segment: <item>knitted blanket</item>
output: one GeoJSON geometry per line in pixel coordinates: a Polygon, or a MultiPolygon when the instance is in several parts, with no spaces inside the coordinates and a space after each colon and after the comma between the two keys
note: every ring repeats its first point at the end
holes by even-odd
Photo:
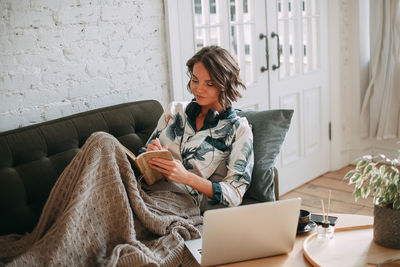
{"type": "Polygon", "coordinates": [[[91,135],[87,141],[58,179],[49,196],[37,225],[31,234],[23,235],[10,235],[0,237],[0,262],[7,263],[11,266],[165,266],[177,266],[183,262],[184,240],[200,237],[199,227],[203,221],[199,210],[188,195],[162,190],[145,192],[137,181],[124,151],[117,140],[109,134],[99,132],[91,135]]]}

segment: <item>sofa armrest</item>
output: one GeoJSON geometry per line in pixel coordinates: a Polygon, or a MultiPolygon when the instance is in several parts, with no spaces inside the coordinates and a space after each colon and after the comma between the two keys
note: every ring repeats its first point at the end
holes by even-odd
{"type": "Polygon", "coordinates": [[[44,205],[54,184],[64,169],[78,152],[89,136],[96,131],[101,131],[110,133],[133,152],[137,153],[139,148],[143,146],[153,131],[163,111],[161,104],[154,100],[144,100],[116,105],[89,111],[50,121],[0,133],[0,235],[15,233],[23,234],[31,231],[38,221],[44,205]]]}

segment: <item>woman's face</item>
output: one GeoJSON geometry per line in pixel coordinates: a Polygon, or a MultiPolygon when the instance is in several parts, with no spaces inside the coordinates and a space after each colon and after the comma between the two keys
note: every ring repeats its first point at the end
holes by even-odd
{"type": "Polygon", "coordinates": [[[208,71],[201,62],[199,62],[194,64],[193,71],[190,83],[190,87],[192,92],[195,97],[198,104],[204,107],[208,110],[208,109],[212,109],[221,112],[222,108],[218,100],[218,95],[219,97],[220,90],[216,84],[211,78],[208,71]]]}

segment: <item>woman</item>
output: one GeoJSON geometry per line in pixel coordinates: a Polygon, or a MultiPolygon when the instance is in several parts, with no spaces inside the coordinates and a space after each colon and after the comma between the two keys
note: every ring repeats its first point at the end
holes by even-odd
{"type": "Polygon", "coordinates": [[[201,49],[186,63],[190,77],[187,87],[194,97],[193,102],[174,102],[170,104],[160,119],[157,127],[147,143],[146,151],[169,149],[177,160],[171,161],[159,158],[154,158],[149,161],[151,167],[163,173],[168,180],[175,183],[190,194],[198,206],[207,199],[202,196],[206,196],[210,199],[210,204],[221,204],[227,206],[236,206],[241,204],[243,196],[249,186],[254,162],[252,139],[252,133],[246,118],[238,117],[230,104],[235,101],[241,96],[239,88],[245,89],[245,85],[240,81],[238,64],[232,56],[223,48],[216,46],[209,46],[201,49]],[[216,176],[223,176],[222,180],[218,182],[209,180],[216,171],[220,163],[226,164],[227,173],[221,173],[217,171],[216,176]]]}

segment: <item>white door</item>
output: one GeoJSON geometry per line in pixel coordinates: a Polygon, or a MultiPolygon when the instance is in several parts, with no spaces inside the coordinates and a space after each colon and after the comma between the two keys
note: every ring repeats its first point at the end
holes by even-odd
{"type": "Polygon", "coordinates": [[[270,86],[271,108],[289,108],[295,110],[290,129],[288,133],[277,164],[280,175],[280,192],[284,193],[328,171],[329,167],[330,148],[329,133],[329,93],[328,80],[327,7],[327,1],[313,0],[278,0],[276,1],[268,1],[268,31],[271,39],[269,43],[270,65],[270,86]]]}
{"type": "Polygon", "coordinates": [[[245,82],[247,89],[243,94],[243,99],[233,105],[237,108],[261,110],[268,108],[268,75],[267,71],[261,71],[261,67],[267,64],[265,55],[266,47],[266,43],[265,39],[260,39],[260,33],[266,34],[265,11],[265,1],[249,0],[193,0],[195,47],[196,51],[205,46],[212,45],[218,45],[223,47],[232,53],[237,58],[241,72],[241,78],[245,82]]]}
{"type": "Polygon", "coordinates": [[[243,99],[234,106],[243,109],[253,109],[257,110],[287,108],[295,110],[291,126],[276,164],[279,170],[280,184],[280,193],[282,194],[329,170],[329,146],[328,133],[329,113],[327,55],[327,16],[326,1],[312,0],[196,0],[190,1],[168,0],[166,6],[170,52],[170,67],[172,75],[173,100],[191,99],[186,90],[187,77],[181,75],[186,72],[185,62],[196,51],[207,45],[221,45],[237,57],[241,70],[241,75],[247,86],[243,99]]]}

